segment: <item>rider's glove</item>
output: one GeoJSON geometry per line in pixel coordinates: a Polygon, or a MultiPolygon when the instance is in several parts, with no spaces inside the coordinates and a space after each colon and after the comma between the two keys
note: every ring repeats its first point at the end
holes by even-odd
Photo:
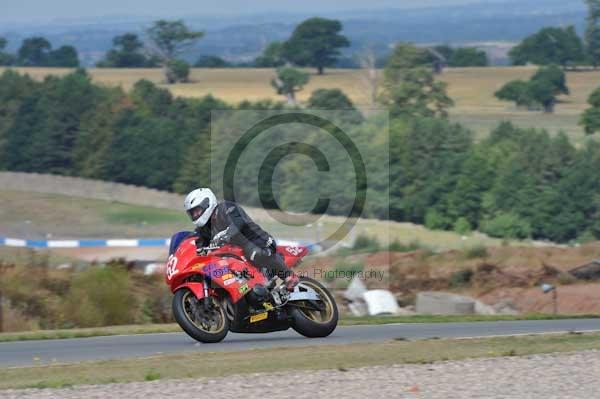
{"type": "Polygon", "coordinates": [[[231,238],[232,237],[228,234],[227,229],[216,234],[211,241],[211,245],[217,246],[221,246],[226,244],[230,242],[231,238]]]}

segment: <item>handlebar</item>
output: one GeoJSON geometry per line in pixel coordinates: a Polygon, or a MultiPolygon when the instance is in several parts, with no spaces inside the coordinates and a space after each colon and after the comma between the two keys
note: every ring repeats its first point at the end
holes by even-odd
{"type": "Polygon", "coordinates": [[[206,254],[211,251],[221,248],[222,246],[217,245],[212,243],[205,247],[198,247],[195,251],[199,254],[206,254]]]}

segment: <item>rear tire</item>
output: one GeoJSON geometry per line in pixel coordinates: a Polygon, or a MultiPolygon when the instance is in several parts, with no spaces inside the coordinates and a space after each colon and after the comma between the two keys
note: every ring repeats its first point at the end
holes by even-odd
{"type": "Polygon", "coordinates": [[[303,285],[314,290],[323,298],[324,308],[322,311],[310,310],[290,305],[288,308],[292,318],[292,328],[302,335],[310,338],[325,337],[329,335],[335,330],[338,320],[338,311],[336,303],[330,292],[321,284],[315,280],[307,277],[301,277],[299,287],[303,285]]]}
{"type": "Polygon", "coordinates": [[[175,319],[181,328],[191,337],[200,342],[207,343],[216,343],[222,341],[229,331],[229,322],[223,304],[215,298],[203,298],[198,300],[192,292],[186,288],[177,290],[173,298],[172,307],[173,314],[175,319]],[[208,309],[204,309],[206,299],[211,301],[208,309]]]}

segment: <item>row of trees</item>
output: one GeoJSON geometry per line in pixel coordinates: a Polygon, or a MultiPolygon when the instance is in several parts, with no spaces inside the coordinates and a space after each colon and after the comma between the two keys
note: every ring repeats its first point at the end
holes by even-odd
{"type": "Polygon", "coordinates": [[[584,0],[588,8],[587,25],[583,39],[579,37],[573,26],[563,27],[546,27],[527,37],[518,45],[511,49],[509,56],[513,65],[523,65],[529,63],[540,65],[546,65],[555,64],[564,67],[574,67],[585,64],[597,67],[600,63],[600,0],[584,0]]]}
{"type": "MultiPolygon", "coordinates": [[[[352,139],[365,145],[369,156],[375,158],[384,151],[389,151],[390,163],[383,163],[370,176],[369,189],[377,191],[379,198],[390,198],[389,216],[384,201],[369,204],[365,215],[424,224],[437,229],[479,229],[495,236],[544,238],[562,242],[584,237],[600,237],[600,225],[596,222],[600,208],[600,179],[594,171],[600,164],[600,146],[592,140],[580,149],[575,148],[563,134],[553,137],[543,131],[519,129],[509,124],[501,124],[486,140],[475,142],[470,131],[446,120],[447,108],[452,105],[444,84],[436,81],[423,49],[402,42],[395,49],[387,64],[377,101],[389,106],[391,117],[389,142],[378,117],[363,118],[358,112],[339,113],[338,117],[352,139]]],[[[147,81],[139,81],[128,94],[119,89],[94,85],[84,70],[61,77],[50,77],[38,82],[12,71],[5,72],[0,79],[0,169],[76,175],[183,192],[202,184],[208,184],[211,152],[209,134],[210,111],[217,109],[282,109],[285,105],[267,101],[256,103],[244,102],[235,107],[209,96],[201,99],[174,98],[169,92],[147,81]]],[[[306,158],[285,160],[279,195],[283,203],[300,206],[314,202],[313,190],[306,188],[312,183],[317,191],[328,186],[339,197],[351,199],[345,179],[336,174],[327,181],[308,181],[304,175],[306,158]]],[[[311,108],[353,110],[353,104],[340,90],[316,90],[307,103],[311,108]]],[[[541,69],[532,80],[552,81],[558,89],[566,90],[559,67],[541,69]]],[[[590,120],[600,127],[600,92],[591,98],[590,120]]],[[[212,120],[210,134],[225,135],[229,129],[219,129],[221,120],[212,120]]],[[[244,203],[261,205],[255,193],[244,194],[244,203]]],[[[343,213],[343,209],[331,209],[332,213],[343,213]]],[[[318,139],[308,135],[307,141],[318,139]]]]}
{"type": "Polygon", "coordinates": [[[0,66],[15,66],[38,67],[79,67],[79,61],[76,49],[72,46],[65,45],[53,50],[51,43],[43,37],[33,37],[25,39],[18,50],[17,54],[12,54],[5,51],[7,44],[7,39],[0,37],[0,66]]]}
{"type": "MultiPolygon", "coordinates": [[[[181,20],[173,21],[159,20],[144,32],[149,41],[145,45],[135,33],[127,33],[113,38],[113,47],[96,66],[102,67],[131,68],[165,66],[168,82],[185,81],[189,70],[189,64],[181,59],[187,49],[203,36],[203,32],[190,30],[181,20]]],[[[288,41],[272,43],[267,49],[264,56],[257,59],[256,66],[278,67],[290,62],[298,66],[315,66],[321,75],[325,67],[333,65],[336,61],[340,48],[350,45],[348,39],[339,33],[343,27],[339,21],[320,18],[311,18],[298,25],[288,41]]],[[[217,56],[201,56],[194,65],[200,67],[225,67],[229,64],[217,56]]]]}
{"type": "MultiPolygon", "coordinates": [[[[389,108],[392,116],[397,117],[405,115],[412,116],[446,116],[446,109],[454,104],[446,92],[446,83],[435,81],[434,74],[432,53],[427,48],[419,48],[410,43],[401,42],[397,44],[387,61],[383,79],[380,79],[373,56],[370,63],[365,61],[366,79],[370,90],[373,105],[379,104],[389,108]]],[[[291,67],[286,66],[277,68],[277,76],[270,82],[278,94],[286,96],[288,105],[297,105],[296,94],[309,82],[310,74],[291,67]]]]}
{"type": "MultiPolygon", "coordinates": [[[[126,33],[113,38],[113,46],[97,64],[98,67],[122,68],[141,68],[164,67],[167,82],[186,81],[189,73],[189,64],[181,59],[193,44],[204,36],[204,32],[191,30],[180,20],[175,21],[159,20],[145,31],[146,43],[136,33],[126,33]]],[[[304,67],[316,67],[319,74],[323,74],[325,68],[335,65],[339,61],[340,49],[350,46],[350,41],[340,33],[343,27],[340,21],[316,17],[305,20],[297,26],[289,39],[283,42],[272,42],[265,50],[250,66],[265,67],[280,67],[288,64],[304,67]]],[[[6,39],[0,38],[0,65],[77,67],[79,63],[76,49],[72,46],[63,46],[53,51],[48,40],[42,37],[33,37],[24,40],[21,47],[16,55],[5,53],[6,39]]],[[[447,45],[427,49],[425,52],[429,62],[438,62],[444,65],[455,66],[486,66],[488,62],[486,53],[474,48],[453,48],[447,45]]],[[[194,65],[198,67],[225,67],[235,65],[215,56],[201,56],[194,65]]]]}
{"type": "MultiPolygon", "coordinates": [[[[457,224],[481,229],[496,236],[530,237],[567,241],[585,234],[599,236],[597,222],[599,177],[595,171],[600,164],[598,143],[591,142],[581,149],[574,148],[563,134],[551,138],[546,132],[520,129],[505,123],[495,130],[488,139],[475,144],[470,131],[447,121],[426,102],[427,110],[419,110],[415,102],[412,106],[413,113],[399,112],[391,122],[390,162],[390,183],[391,217],[396,220],[424,223],[433,228],[452,228],[457,224]]],[[[139,81],[128,95],[119,89],[95,86],[82,70],[61,78],[51,76],[41,83],[9,70],[0,77],[0,111],[5,117],[0,128],[0,161],[3,169],[85,176],[183,192],[208,180],[208,125],[211,110],[232,107],[211,97],[200,99],[178,99],[147,81],[139,81]]],[[[286,176],[285,192],[291,197],[311,201],[304,178],[292,175],[303,171],[296,168],[285,168],[291,175],[286,176]]],[[[370,119],[360,123],[353,122],[349,133],[358,140],[385,136],[376,120],[370,119]]],[[[338,107],[328,101],[336,96],[325,90],[312,95],[311,106],[338,107]]],[[[282,108],[282,104],[266,103],[259,104],[241,103],[241,109],[282,108]]],[[[380,209],[367,209],[368,215],[381,217],[386,214],[380,209]]],[[[381,140],[372,139],[374,150],[382,151],[381,140]]]]}

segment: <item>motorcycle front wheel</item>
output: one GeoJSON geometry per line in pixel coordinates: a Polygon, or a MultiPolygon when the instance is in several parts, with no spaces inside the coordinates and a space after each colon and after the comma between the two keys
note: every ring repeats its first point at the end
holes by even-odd
{"type": "Polygon", "coordinates": [[[318,301],[297,301],[293,305],[289,305],[289,311],[292,317],[292,328],[299,333],[309,338],[324,337],[328,336],[335,330],[338,320],[338,310],[335,300],[329,291],[321,284],[317,281],[307,277],[301,277],[297,289],[301,291],[306,290],[314,290],[322,299],[318,301]]]}
{"type": "Polygon", "coordinates": [[[207,343],[216,343],[222,341],[229,331],[229,321],[226,315],[223,304],[214,298],[211,297],[198,300],[192,292],[186,288],[182,288],[177,291],[173,297],[172,308],[173,314],[176,321],[183,330],[191,337],[200,342],[207,343]]]}

